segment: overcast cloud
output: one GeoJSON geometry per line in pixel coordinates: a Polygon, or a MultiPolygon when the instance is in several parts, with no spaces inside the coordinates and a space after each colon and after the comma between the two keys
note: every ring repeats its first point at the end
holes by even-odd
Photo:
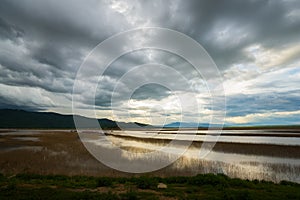
{"type": "MultiPolygon", "coordinates": [[[[122,1],[106,0],[100,1],[92,0],[88,1],[70,0],[61,1],[55,0],[46,1],[32,0],[1,0],[0,8],[0,108],[14,108],[39,111],[52,111],[62,113],[72,113],[71,103],[74,79],[78,70],[84,59],[95,46],[109,37],[120,32],[141,27],[160,27],[172,29],[186,34],[201,44],[213,59],[220,71],[227,100],[227,115],[226,122],[232,124],[300,124],[300,2],[296,0],[285,0],[279,1],[249,0],[245,1],[233,0],[226,1],[216,0],[203,1],[193,0],[164,0],[144,1],[132,0],[122,1]]],[[[203,123],[208,122],[211,111],[209,95],[204,79],[194,72],[193,68],[185,59],[171,53],[158,50],[143,49],[122,56],[111,64],[99,81],[97,76],[92,76],[82,84],[81,97],[81,115],[92,116],[91,110],[95,104],[98,116],[127,121],[135,121],[158,124],[180,120],[180,106],[175,94],[183,94],[187,105],[190,105],[191,94],[196,95],[201,113],[195,113],[194,107],[190,106],[187,121],[203,123]],[[176,75],[156,74],[154,65],[132,73],[126,82],[120,78],[136,66],[150,63],[157,63],[171,67],[182,75],[174,79],[176,75]],[[154,84],[148,84],[132,91],[135,81],[148,79],[149,74],[168,83],[172,89],[154,84]],[[111,112],[112,91],[118,86],[114,94],[114,104],[118,107],[118,116],[113,116],[111,112]],[[98,84],[94,102],[88,90],[93,84],[98,84]],[[133,93],[131,101],[125,98],[128,92],[133,93]],[[193,87],[186,87],[187,82],[193,87]]],[[[111,53],[108,48],[106,54],[111,53]]]]}

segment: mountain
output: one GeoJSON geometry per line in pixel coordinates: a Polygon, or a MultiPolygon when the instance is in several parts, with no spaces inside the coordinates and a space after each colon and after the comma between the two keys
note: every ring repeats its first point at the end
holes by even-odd
{"type": "MultiPolygon", "coordinates": [[[[56,113],[48,112],[32,112],[21,110],[4,109],[0,109],[0,128],[40,128],[51,129],[55,128],[60,129],[58,128],[67,129],[75,129],[73,115],[64,115],[56,113]]],[[[102,119],[97,119],[102,129],[118,129],[118,124],[122,128],[141,128],[152,127],[149,125],[135,122],[135,123],[118,122],[104,118],[102,119]]],[[[76,115],[74,117],[84,122],[85,126],[80,128],[98,128],[98,126],[93,126],[91,122],[94,122],[94,119],[76,115]]]]}

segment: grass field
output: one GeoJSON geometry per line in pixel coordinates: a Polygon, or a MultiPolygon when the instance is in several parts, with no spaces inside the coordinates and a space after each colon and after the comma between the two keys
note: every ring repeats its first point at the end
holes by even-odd
{"type": "Polygon", "coordinates": [[[8,177],[0,174],[0,199],[96,199],[217,199],[246,199],[261,199],[265,200],[300,199],[300,184],[283,181],[278,184],[270,182],[254,180],[253,181],[237,179],[232,179],[224,175],[216,175],[210,174],[187,177],[166,177],[166,178],[147,176],[135,177],[117,177],[119,178],[103,177],[73,176],[52,175],[22,174],[8,177]],[[167,189],[157,189],[157,183],[163,183],[167,185],[167,189]]]}

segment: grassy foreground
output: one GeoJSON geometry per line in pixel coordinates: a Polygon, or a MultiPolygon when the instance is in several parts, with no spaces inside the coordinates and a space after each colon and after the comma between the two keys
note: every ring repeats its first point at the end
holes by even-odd
{"type": "Polygon", "coordinates": [[[279,184],[263,181],[252,181],[237,179],[232,179],[224,175],[215,175],[211,174],[199,175],[191,177],[168,177],[164,178],[143,176],[139,177],[131,177],[127,178],[121,177],[117,178],[103,177],[71,176],[24,174],[19,174],[15,176],[9,176],[0,175],[0,199],[93,199],[184,199],[261,199],[265,200],[284,199],[300,199],[300,184],[283,181],[279,184]],[[157,183],[163,183],[167,185],[167,189],[157,189],[157,183]]]}

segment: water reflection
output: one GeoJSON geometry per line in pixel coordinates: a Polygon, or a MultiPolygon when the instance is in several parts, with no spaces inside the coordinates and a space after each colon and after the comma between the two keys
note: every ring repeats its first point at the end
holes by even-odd
{"type": "MultiPolygon", "coordinates": [[[[267,135],[274,134],[280,134],[278,133],[271,132],[267,132],[260,130],[256,130],[258,131],[253,133],[261,132],[267,136],[239,136],[241,135],[235,136],[234,134],[245,134],[245,131],[237,131],[230,136],[228,135],[222,135],[227,132],[222,133],[220,136],[215,136],[215,131],[196,131],[199,132],[204,133],[208,132],[209,135],[195,135],[195,133],[191,135],[187,134],[192,132],[190,131],[184,130],[186,131],[182,131],[176,132],[172,131],[169,133],[165,133],[166,131],[163,133],[159,132],[157,134],[153,134],[153,132],[133,131],[114,131],[110,134],[122,136],[133,137],[137,138],[165,139],[175,140],[199,141],[203,141],[212,142],[216,141],[216,137],[217,137],[218,142],[225,142],[255,144],[266,144],[289,145],[300,145],[300,137],[271,137],[267,135]],[[177,134],[170,134],[175,133],[177,134]]],[[[280,133],[281,135],[284,133],[280,133]]],[[[297,134],[299,133],[294,133],[297,134]]]]}
{"type": "MultiPolygon", "coordinates": [[[[264,155],[250,155],[234,153],[220,152],[212,151],[205,157],[199,160],[199,152],[200,148],[190,147],[184,154],[184,155],[173,164],[170,166],[174,170],[186,170],[195,174],[200,173],[223,173],[231,177],[236,177],[246,179],[263,179],[277,182],[283,180],[287,180],[300,183],[300,159],[294,158],[268,156],[264,155]]],[[[172,156],[182,151],[181,146],[172,147],[166,149],[162,147],[166,144],[158,142],[147,142],[132,140],[126,138],[109,135],[111,136],[97,135],[97,137],[93,136],[93,139],[85,141],[101,147],[110,148],[120,148],[124,150],[122,157],[136,162],[140,161],[148,151],[159,151],[160,153],[158,157],[152,158],[147,157],[147,159],[158,159],[158,160],[171,158],[172,156]]],[[[234,141],[242,143],[251,142],[259,144],[266,142],[266,143],[271,144],[299,145],[299,138],[293,138],[293,140],[289,138],[280,138],[282,141],[277,140],[277,138],[259,137],[255,137],[250,139],[238,136],[234,136],[234,139],[223,136],[220,141],[232,142],[234,141]]],[[[137,138],[147,138],[147,133],[140,136],[140,132],[130,132],[131,136],[137,136],[137,138]]],[[[174,136],[160,134],[154,136],[157,138],[174,138],[174,136]]],[[[124,135],[129,133],[115,132],[114,134],[124,135]]],[[[179,138],[189,139],[188,134],[183,136],[179,138]]],[[[257,145],[258,149],[261,145],[257,145]]]]}

